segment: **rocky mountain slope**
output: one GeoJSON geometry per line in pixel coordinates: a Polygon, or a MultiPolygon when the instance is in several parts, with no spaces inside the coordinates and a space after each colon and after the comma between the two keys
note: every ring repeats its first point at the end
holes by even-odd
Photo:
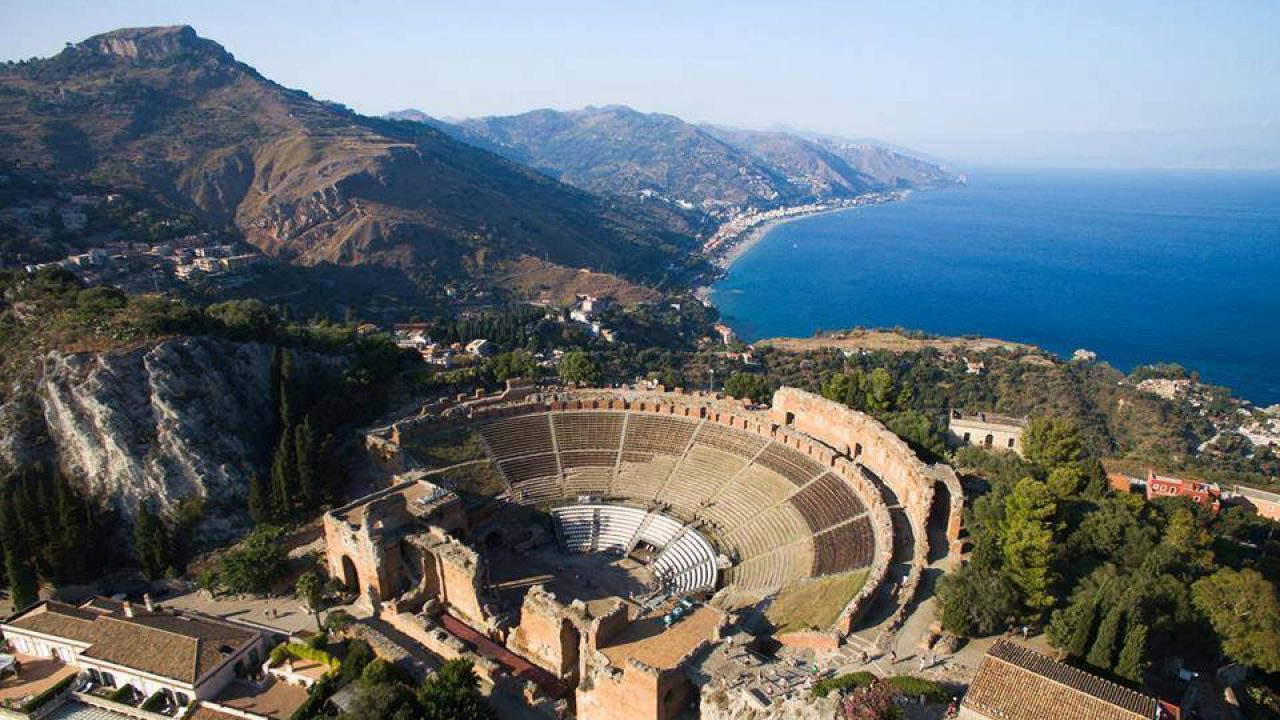
{"type": "Polygon", "coordinates": [[[687,221],[680,229],[706,228],[751,208],[765,209],[854,196],[872,190],[928,187],[953,184],[958,178],[943,168],[879,146],[805,137],[785,132],[762,132],[694,125],[670,115],[642,113],[624,106],[605,106],[572,111],[538,110],[518,115],[443,122],[414,109],[393,113],[388,117],[417,121],[437,128],[462,141],[496,152],[588,191],[668,207],[687,221]]]}
{"type": "Polygon", "coordinates": [[[52,350],[38,359],[34,379],[0,405],[0,466],[19,467],[40,460],[75,479],[95,497],[106,498],[127,518],[133,517],[143,500],[153,502],[158,510],[173,510],[183,499],[202,498],[206,510],[201,531],[206,540],[223,541],[245,527],[244,506],[249,477],[267,463],[274,412],[270,372],[272,346],[261,343],[238,343],[211,337],[189,337],[166,341],[147,348],[126,351],[73,353],[52,350]]]}
{"type": "Polygon", "coordinates": [[[179,206],[196,209],[214,223],[232,226],[265,252],[300,263],[374,264],[398,269],[416,279],[490,275],[510,261],[531,257],[565,268],[586,267],[644,280],[690,245],[690,241],[643,214],[573,188],[424,125],[364,117],[275,84],[187,26],[117,30],[71,45],[54,57],[0,66],[0,157],[118,186],[143,189],[179,206]]]}
{"type": "Polygon", "coordinates": [[[944,187],[962,182],[959,176],[940,165],[882,145],[776,131],[754,131],[715,126],[701,126],[709,133],[760,158],[787,174],[792,181],[806,187],[818,199],[871,189],[899,189],[944,187]],[[859,180],[866,185],[860,189],[859,180]]]}

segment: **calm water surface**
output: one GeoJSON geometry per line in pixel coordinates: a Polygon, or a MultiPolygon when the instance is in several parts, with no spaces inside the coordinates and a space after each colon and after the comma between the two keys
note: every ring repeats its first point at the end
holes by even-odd
{"type": "Polygon", "coordinates": [[[1177,362],[1259,404],[1280,403],[1280,173],[1137,171],[999,171],[972,172],[966,188],[916,193],[905,202],[805,218],[777,227],[733,265],[728,276],[713,288],[712,298],[730,323],[748,340],[780,335],[807,336],[822,328],[901,326],[946,335],[978,334],[1035,344],[1062,355],[1086,347],[1122,371],[1149,362],[1177,362]]]}

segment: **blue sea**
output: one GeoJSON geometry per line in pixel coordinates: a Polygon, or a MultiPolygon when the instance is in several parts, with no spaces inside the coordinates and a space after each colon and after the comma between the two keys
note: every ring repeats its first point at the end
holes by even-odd
{"type": "Polygon", "coordinates": [[[1123,371],[1151,362],[1176,362],[1262,406],[1280,401],[1280,173],[1209,171],[1111,171],[979,170],[968,173],[967,187],[918,192],[901,202],[803,218],[776,227],[732,265],[727,276],[712,288],[712,300],[739,334],[749,340],[778,336],[808,336],[820,329],[900,326],[942,335],[974,334],[1035,344],[1063,356],[1084,347],[1123,371]]]}

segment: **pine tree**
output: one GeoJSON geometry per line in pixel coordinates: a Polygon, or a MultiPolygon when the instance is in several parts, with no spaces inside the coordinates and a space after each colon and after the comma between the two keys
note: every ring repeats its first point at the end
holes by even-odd
{"type": "Polygon", "coordinates": [[[254,473],[250,478],[248,489],[248,513],[255,524],[261,524],[269,521],[272,517],[272,505],[270,493],[260,473],[254,473]]]}
{"type": "Polygon", "coordinates": [[[1006,499],[1004,520],[1001,525],[1002,553],[1006,570],[1010,579],[1024,593],[1024,605],[1033,612],[1043,611],[1053,606],[1055,600],[1051,592],[1055,579],[1053,571],[1054,539],[1053,517],[1057,507],[1043,482],[1027,477],[1019,481],[1006,499]]]}
{"type": "Polygon", "coordinates": [[[1131,619],[1127,626],[1124,644],[1119,656],[1115,669],[1117,674],[1134,681],[1141,681],[1145,662],[1148,628],[1145,623],[1135,619],[1131,619]]]}
{"type": "Polygon", "coordinates": [[[884,367],[877,367],[867,376],[866,409],[873,414],[890,410],[894,381],[892,376],[884,367]]]}
{"type": "Polygon", "coordinates": [[[1095,641],[1086,658],[1091,665],[1104,670],[1111,669],[1120,629],[1125,613],[1122,607],[1118,606],[1108,612],[1104,617],[1099,627],[1095,641]]]}
{"type": "Polygon", "coordinates": [[[271,469],[272,501],[272,514],[278,521],[287,518],[290,514],[296,487],[296,454],[294,448],[294,432],[292,427],[286,426],[282,432],[276,450],[271,469]]]}
{"type": "Polygon", "coordinates": [[[295,465],[299,491],[304,507],[310,510],[320,507],[322,494],[317,476],[316,443],[310,414],[303,417],[303,422],[295,428],[295,465]]]}
{"type": "Polygon", "coordinates": [[[478,687],[479,683],[471,660],[455,659],[446,662],[440,669],[426,680],[420,688],[418,695],[422,710],[420,717],[424,720],[485,720],[494,717],[478,687]]]}

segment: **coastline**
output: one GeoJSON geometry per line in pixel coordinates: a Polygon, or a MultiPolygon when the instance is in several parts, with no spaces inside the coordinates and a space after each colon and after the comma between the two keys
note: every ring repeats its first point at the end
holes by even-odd
{"type": "MultiPolygon", "coordinates": [[[[887,193],[866,193],[853,198],[838,206],[796,206],[770,211],[788,213],[778,217],[767,218],[723,239],[712,252],[710,259],[716,270],[692,291],[694,296],[706,306],[713,306],[710,295],[712,286],[726,275],[732,265],[776,228],[800,219],[904,200],[910,196],[910,190],[887,193]]],[[[712,245],[723,230],[723,226],[707,243],[712,245]]]]}

